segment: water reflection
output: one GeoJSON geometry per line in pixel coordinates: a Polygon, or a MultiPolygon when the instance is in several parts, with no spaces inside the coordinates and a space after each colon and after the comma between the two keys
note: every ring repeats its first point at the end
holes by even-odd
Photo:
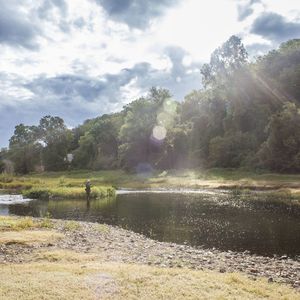
{"type": "Polygon", "coordinates": [[[253,253],[267,255],[277,254],[299,255],[300,243],[300,231],[299,212],[298,208],[291,209],[283,205],[268,205],[261,201],[243,201],[237,196],[225,193],[220,195],[214,194],[142,193],[123,193],[114,198],[87,201],[79,200],[63,200],[35,201],[24,204],[15,204],[7,206],[0,205],[0,213],[4,214],[7,209],[9,214],[37,216],[45,216],[48,211],[53,218],[85,220],[96,222],[103,222],[115,225],[144,234],[152,238],[162,241],[181,243],[186,243],[194,246],[215,247],[220,249],[241,251],[248,250],[253,253]]]}

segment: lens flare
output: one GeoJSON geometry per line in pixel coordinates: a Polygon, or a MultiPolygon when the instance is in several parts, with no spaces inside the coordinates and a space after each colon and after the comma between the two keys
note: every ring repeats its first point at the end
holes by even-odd
{"type": "Polygon", "coordinates": [[[163,111],[164,112],[160,112],[157,116],[157,121],[158,125],[162,126],[166,128],[169,128],[173,126],[174,122],[174,117],[168,113],[163,111]]]}
{"type": "Polygon", "coordinates": [[[170,99],[166,99],[163,104],[163,108],[165,112],[167,112],[172,115],[176,113],[177,106],[176,102],[169,98],[170,99]]]}
{"type": "Polygon", "coordinates": [[[161,141],[165,139],[166,135],[167,132],[165,127],[161,126],[155,126],[153,129],[152,135],[156,140],[161,141]]]}

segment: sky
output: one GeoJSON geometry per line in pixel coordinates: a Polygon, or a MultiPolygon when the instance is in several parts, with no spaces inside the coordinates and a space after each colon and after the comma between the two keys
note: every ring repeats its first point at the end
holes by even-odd
{"type": "Polygon", "coordinates": [[[208,62],[212,52],[232,35],[241,37],[251,59],[279,46],[283,42],[293,38],[300,38],[300,0],[211,0],[207,1],[193,0],[11,0],[0,0],[0,147],[6,147],[16,125],[22,123],[29,125],[37,124],[41,117],[50,115],[62,117],[70,129],[86,120],[107,113],[120,111],[124,105],[145,94],[153,86],[168,88],[176,100],[181,101],[192,90],[201,88],[200,68],[203,63],[208,62]]]}

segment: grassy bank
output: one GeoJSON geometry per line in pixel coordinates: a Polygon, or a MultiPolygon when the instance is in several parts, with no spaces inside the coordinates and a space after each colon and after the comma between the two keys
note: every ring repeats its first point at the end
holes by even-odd
{"type": "Polygon", "coordinates": [[[248,171],[231,169],[212,169],[208,170],[175,170],[159,172],[155,172],[147,176],[144,174],[130,174],[121,170],[101,171],[91,171],[83,170],[64,172],[47,172],[39,174],[33,174],[21,177],[0,176],[0,189],[13,190],[20,190],[25,196],[32,197],[63,197],[67,198],[72,197],[80,198],[85,197],[84,188],[84,183],[87,178],[91,179],[93,186],[92,193],[92,197],[100,197],[113,194],[112,186],[116,188],[130,188],[134,189],[157,188],[209,188],[230,189],[237,190],[241,189],[258,190],[271,190],[270,195],[276,190],[277,195],[290,199],[300,199],[300,174],[291,175],[268,173],[257,173],[248,171]]]}
{"type": "MultiPolygon", "coordinates": [[[[64,248],[54,247],[55,241],[62,240],[68,235],[74,234],[76,230],[80,232],[80,224],[73,221],[65,221],[59,231],[53,226],[50,219],[41,220],[26,218],[0,217],[0,249],[9,249],[14,246],[13,253],[18,253],[20,248],[31,249],[26,255],[26,260],[18,263],[0,263],[1,270],[0,275],[0,298],[4,300],[9,299],[267,299],[300,299],[300,295],[297,291],[286,285],[268,282],[266,278],[249,279],[244,273],[223,273],[207,270],[194,270],[186,268],[164,268],[132,263],[116,262],[116,256],[109,260],[103,258],[107,254],[111,255],[113,249],[96,250],[76,251],[64,248]]],[[[95,230],[104,234],[110,229],[98,224],[95,230]]]]}
{"type": "MultiPolygon", "coordinates": [[[[74,198],[78,199],[82,199],[86,198],[85,187],[85,182],[86,178],[83,177],[79,178],[66,177],[65,175],[58,173],[56,177],[50,176],[48,178],[46,174],[40,175],[27,176],[21,177],[17,176],[3,175],[0,176],[0,189],[9,192],[15,192],[22,193],[24,197],[35,199],[61,198],[68,199],[74,198]]],[[[110,184],[100,184],[96,182],[93,185],[91,192],[91,198],[100,198],[114,195],[115,190],[110,184]]]]}

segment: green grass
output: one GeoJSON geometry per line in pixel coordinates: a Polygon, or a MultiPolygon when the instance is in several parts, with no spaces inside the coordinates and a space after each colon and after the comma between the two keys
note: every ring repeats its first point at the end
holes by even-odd
{"type": "Polygon", "coordinates": [[[293,199],[300,199],[300,174],[280,174],[261,172],[256,172],[239,169],[210,169],[206,170],[178,170],[158,171],[153,173],[152,176],[146,178],[138,174],[127,173],[122,170],[114,170],[96,171],[80,170],[61,172],[48,172],[36,174],[32,174],[22,177],[0,176],[0,189],[11,190],[17,189],[25,196],[31,198],[85,198],[84,182],[89,178],[92,183],[92,198],[98,198],[114,195],[114,188],[130,188],[134,189],[157,188],[219,188],[223,189],[276,190],[281,191],[285,190],[285,194],[290,193],[293,199]]]}
{"type": "MultiPolygon", "coordinates": [[[[47,199],[51,198],[53,199],[57,198],[70,199],[82,199],[86,198],[85,186],[85,182],[89,175],[84,173],[81,177],[65,176],[64,174],[70,175],[67,173],[58,173],[35,174],[21,177],[15,176],[0,175],[0,189],[4,190],[7,192],[15,192],[22,193],[24,197],[35,199],[47,199]]],[[[93,183],[90,198],[101,198],[115,195],[115,189],[110,184],[97,181],[96,179],[93,183]]]]}
{"type": "Polygon", "coordinates": [[[145,178],[136,174],[127,173],[122,170],[113,170],[97,171],[79,170],[67,172],[47,172],[40,174],[34,174],[30,175],[31,179],[40,179],[41,181],[54,182],[59,179],[63,184],[68,185],[78,184],[81,181],[90,178],[94,184],[106,185],[105,184],[117,186],[118,187],[145,187],[171,185],[176,184],[187,185],[189,181],[191,186],[195,182],[204,182],[217,181],[219,184],[224,183],[235,182],[236,184],[247,183],[251,184],[254,180],[258,184],[262,184],[267,183],[277,185],[294,184],[300,187],[300,174],[280,174],[261,172],[256,172],[239,169],[210,169],[206,170],[178,170],[158,171],[153,173],[151,177],[145,178]]]}
{"type": "MultiPolygon", "coordinates": [[[[60,198],[69,199],[79,199],[86,198],[86,193],[83,187],[43,187],[45,188],[39,187],[35,187],[37,188],[32,188],[28,190],[24,190],[22,193],[24,197],[35,199],[44,199],[49,198],[53,199],[57,198],[62,199],[60,198]]],[[[110,187],[93,187],[89,198],[101,198],[110,196],[114,195],[114,189],[110,187]]]]}

